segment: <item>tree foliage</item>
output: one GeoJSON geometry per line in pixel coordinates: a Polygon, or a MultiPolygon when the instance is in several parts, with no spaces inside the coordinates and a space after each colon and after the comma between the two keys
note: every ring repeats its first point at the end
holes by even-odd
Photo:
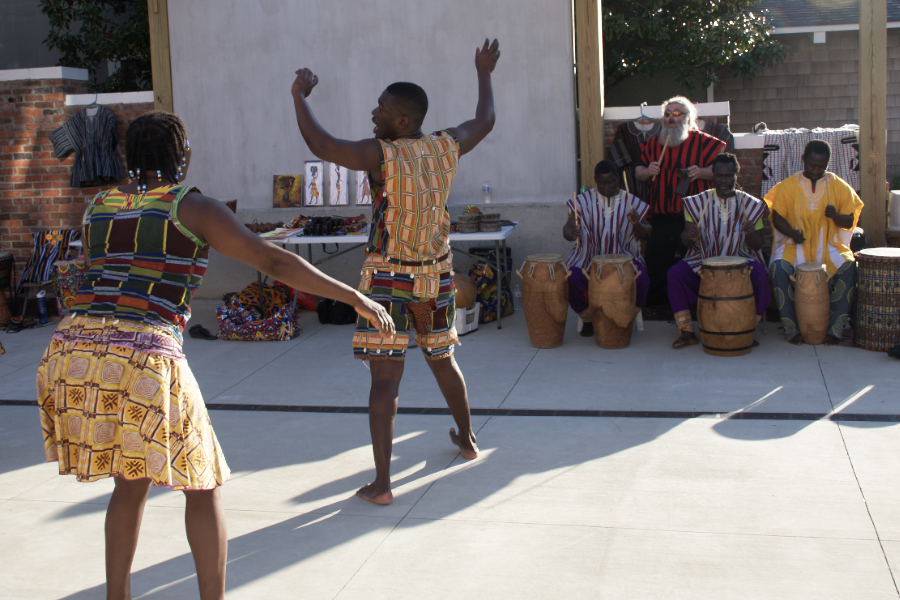
{"type": "Polygon", "coordinates": [[[146,0],[41,0],[41,11],[49,17],[51,31],[43,44],[61,53],[60,66],[84,68],[90,72],[92,82],[96,82],[98,70],[107,68],[109,62],[118,63],[118,69],[100,84],[93,83],[90,91],[103,92],[120,92],[152,89],[149,24],[146,0]]]}
{"type": "Polygon", "coordinates": [[[677,82],[692,90],[699,81],[704,88],[719,81],[718,70],[727,70],[735,77],[752,78],[758,69],[782,63],[789,49],[771,37],[771,26],[763,9],[755,7],[762,0],[602,0],[603,51],[606,86],[611,87],[634,75],[652,77],[662,72],[671,74],[677,82]]]}

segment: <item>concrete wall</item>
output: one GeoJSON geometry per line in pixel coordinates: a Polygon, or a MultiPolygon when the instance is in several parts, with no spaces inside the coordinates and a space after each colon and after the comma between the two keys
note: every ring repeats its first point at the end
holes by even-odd
{"type": "MultiPolygon", "coordinates": [[[[758,122],[765,122],[770,129],[829,127],[836,127],[849,123],[858,123],[859,35],[857,31],[828,32],[825,44],[814,44],[812,33],[779,35],[778,39],[790,47],[792,54],[781,65],[759,71],[751,81],[725,77],[715,91],[715,100],[731,102],[732,110],[731,122],[733,132],[747,132],[758,122]]],[[[887,29],[888,68],[887,73],[887,173],[889,179],[900,174],[900,29],[887,29]]]]}
{"type": "Polygon", "coordinates": [[[290,90],[296,68],[309,67],[320,77],[309,101],[320,123],[334,135],[350,140],[372,136],[371,111],[384,87],[397,80],[415,81],[429,93],[430,109],[423,128],[429,131],[459,124],[473,117],[477,99],[477,82],[473,59],[475,47],[487,37],[500,39],[502,56],[493,77],[498,120],[492,134],[461,163],[450,201],[461,202],[479,200],[483,181],[489,178],[496,202],[541,201],[569,197],[576,184],[576,143],[571,4],[533,0],[462,0],[440,3],[405,0],[174,0],[168,1],[174,106],[185,121],[194,152],[190,181],[212,196],[238,198],[244,207],[271,207],[273,174],[303,173],[303,161],[313,159],[297,129],[290,90]]]}

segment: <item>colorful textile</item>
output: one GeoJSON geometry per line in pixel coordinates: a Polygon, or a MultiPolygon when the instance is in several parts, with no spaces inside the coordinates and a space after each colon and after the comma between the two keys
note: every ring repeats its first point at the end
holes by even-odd
{"type": "Polygon", "coordinates": [[[683,205],[686,220],[697,224],[700,228],[700,237],[694,245],[690,246],[684,259],[695,272],[699,271],[703,259],[719,256],[740,256],[764,265],[766,263],[760,250],[753,250],[747,245],[743,228],[745,223],[754,223],[757,230],[762,228],[762,218],[766,210],[766,205],[761,200],[737,190],[735,196],[730,198],[720,199],[713,188],[698,195],[684,198],[683,205]]]}
{"type": "Polygon", "coordinates": [[[70,183],[71,187],[84,187],[97,186],[126,179],[126,174],[118,152],[118,132],[115,115],[112,110],[104,106],[92,106],[80,111],[59,128],[50,133],[49,137],[53,145],[56,156],[61,159],[72,150],[76,153],[70,183]]]}
{"type": "Polygon", "coordinates": [[[56,296],[57,309],[60,316],[67,315],[75,303],[75,299],[85,277],[86,264],[84,259],[76,259],[72,261],[55,261],[52,278],[53,286],[56,296]]]}
{"type": "Polygon", "coordinates": [[[833,275],[844,262],[854,260],[849,246],[853,229],[857,224],[863,205],[861,199],[847,183],[832,173],[826,173],[824,178],[817,181],[815,193],[812,189],[812,182],[800,172],[779,183],[766,195],[765,200],[771,210],[784,218],[790,226],[803,231],[806,241],[799,247],[795,241],[774,229],[772,260],[784,260],[794,266],[810,261],[825,263],[828,274],[833,275]],[[824,216],[828,204],[834,205],[838,213],[844,215],[853,214],[853,224],[848,230],[837,226],[833,220],[824,216]]]}
{"type": "Polygon", "coordinates": [[[33,233],[33,250],[22,271],[15,293],[19,294],[26,283],[41,283],[50,281],[53,273],[53,263],[58,260],[65,259],[71,243],[81,238],[81,231],[76,229],[63,229],[33,233]]]}
{"type": "MultiPolygon", "coordinates": [[[[680,169],[687,169],[694,165],[703,168],[710,166],[714,158],[725,146],[724,142],[703,132],[693,130],[688,133],[688,139],[677,147],[668,146],[665,156],[661,158],[662,146],[659,135],[642,145],[641,165],[646,166],[655,161],[660,161],[660,172],[655,181],[651,182],[649,201],[652,215],[678,213],[682,210],[682,197],[674,192],[681,179],[680,169]]],[[[689,186],[686,196],[695,195],[712,187],[712,182],[697,177],[689,186]]]]}
{"type": "MultiPolygon", "coordinates": [[[[573,310],[579,315],[589,308],[589,282],[586,271],[578,267],[571,267],[568,279],[569,295],[569,303],[573,310]]],[[[645,306],[650,282],[646,267],[638,263],[633,263],[638,275],[635,281],[636,287],[636,299],[635,303],[638,308],[645,306]]],[[[590,319],[581,319],[586,322],[590,322],[590,319]]]]}
{"type": "MultiPolygon", "coordinates": [[[[449,243],[450,219],[446,204],[458,164],[459,150],[456,140],[447,132],[438,132],[415,139],[379,140],[383,151],[382,172],[383,184],[373,189],[373,215],[364,267],[370,269],[386,269],[398,273],[433,276],[452,268],[449,243]]],[[[427,299],[435,298],[432,284],[427,299]]]]}
{"type": "Polygon", "coordinates": [[[642,151],[640,146],[660,133],[662,127],[658,121],[654,121],[648,130],[644,130],[638,127],[634,121],[628,121],[618,126],[609,152],[609,156],[621,173],[626,177],[628,188],[633,194],[642,200],[647,201],[651,182],[637,179],[636,174],[636,168],[639,164],[642,151]]]}
{"type": "Polygon", "coordinates": [[[440,273],[438,295],[432,299],[423,302],[413,292],[415,284],[414,275],[376,271],[369,279],[361,284],[359,291],[385,308],[391,314],[397,335],[392,340],[385,338],[363,317],[359,315],[353,339],[354,358],[365,360],[403,360],[408,347],[411,328],[416,330],[416,342],[427,359],[432,360],[447,358],[452,354],[454,344],[458,343],[455,321],[456,311],[453,271],[440,273]]]}
{"type": "MultiPolygon", "coordinates": [[[[697,303],[701,281],[700,275],[688,264],[685,259],[675,264],[669,271],[667,276],[669,301],[679,327],[683,331],[692,331],[691,320],[678,319],[678,315],[696,313],[697,303]]],[[[751,269],[749,273],[755,299],[756,315],[761,318],[765,315],[765,311],[771,300],[771,293],[766,270],[762,263],[749,259],[748,264],[751,269]]]]}
{"type": "Polygon", "coordinates": [[[640,219],[644,219],[649,211],[649,206],[638,198],[622,190],[612,198],[603,197],[595,188],[566,201],[568,209],[576,214],[582,233],[580,243],[576,243],[566,261],[567,266],[587,270],[593,257],[600,254],[621,254],[629,256],[637,264],[644,264],[639,242],[634,234],[634,226],[627,217],[632,209],[637,211],[640,219]]]}
{"type": "Polygon", "coordinates": [[[807,144],[813,140],[822,140],[828,142],[832,149],[832,155],[829,167],[836,175],[848,183],[853,190],[860,189],[859,160],[858,125],[851,124],[836,128],[817,128],[812,130],[801,128],[782,130],[769,130],[765,132],[761,194],[765,196],[777,184],[791,175],[803,169],[802,156],[807,144]]]}
{"type": "MultiPolygon", "coordinates": [[[[498,287],[494,269],[495,262],[488,257],[489,263],[477,262],[470,267],[468,276],[475,283],[477,291],[476,302],[481,304],[478,323],[483,324],[495,321],[498,317],[498,287]]],[[[507,276],[502,276],[502,289],[499,299],[503,317],[511,316],[514,311],[509,280],[507,276]]]]}
{"type": "Polygon", "coordinates": [[[93,481],[108,477],[119,477],[129,480],[149,478],[153,485],[185,489],[211,489],[223,484],[230,473],[212,427],[196,381],[183,357],[173,357],[172,353],[180,353],[181,345],[168,329],[141,322],[70,315],[61,322],[39,364],[36,382],[47,462],[59,461],[59,474],[74,474],[79,481],[93,481]]]}
{"type": "Polygon", "coordinates": [[[727,125],[710,120],[705,120],[701,129],[704,132],[725,142],[725,152],[733,154],[735,150],[734,145],[734,137],[727,125]]]}
{"type": "Polygon", "coordinates": [[[208,263],[209,246],[184,228],[177,218],[178,204],[193,188],[179,185],[161,186],[142,195],[127,194],[116,189],[98,194],[89,206],[84,217],[89,264],[84,283],[72,308],[72,313],[111,317],[148,323],[169,328],[179,340],[190,316],[190,301],[200,285],[208,263]]]}
{"type": "MultiPolygon", "coordinates": [[[[842,264],[828,282],[830,297],[830,314],[827,333],[838,339],[842,338],[844,326],[848,323],[855,293],[855,262],[847,261],[842,264]]],[[[785,335],[789,340],[799,333],[795,302],[795,284],[790,278],[795,272],[794,265],[785,260],[773,258],[769,267],[769,272],[775,291],[775,297],[785,335]]]]}
{"type": "Polygon", "coordinates": [[[303,332],[296,322],[296,313],[281,289],[264,283],[261,295],[258,282],[253,282],[243,289],[241,293],[231,298],[216,310],[219,328],[218,337],[225,340],[238,341],[281,341],[293,339],[303,332]]]}

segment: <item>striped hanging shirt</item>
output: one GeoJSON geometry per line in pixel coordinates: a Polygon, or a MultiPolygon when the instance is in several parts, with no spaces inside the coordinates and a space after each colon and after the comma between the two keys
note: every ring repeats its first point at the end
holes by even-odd
{"type": "MultiPolygon", "coordinates": [[[[660,161],[660,173],[650,185],[649,200],[651,215],[679,213],[682,208],[682,197],[674,192],[682,177],[680,171],[695,165],[701,168],[710,166],[715,156],[725,148],[726,143],[701,131],[693,130],[689,132],[687,140],[677,147],[667,146],[665,156],[661,158],[663,143],[658,135],[641,145],[642,152],[640,162],[645,167],[656,161],[660,161]]],[[[687,196],[695,195],[710,188],[711,182],[698,177],[689,186],[687,196]]]]}
{"type": "Polygon", "coordinates": [[[53,145],[56,156],[61,159],[72,150],[76,153],[70,183],[71,187],[86,187],[105,184],[125,179],[126,174],[118,152],[118,133],[115,114],[106,106],[93,106],[80,111],[59,128],[50,133],[49,137],[53,145]]]}
{"type": "Polygon", "coordinates": [[[148,323],[166,328],[180,341],[190,314],[190,301],[199,286],[207,268],[209,246],[190,232],[178,221],[177,212],[180,201],[195,187],[172,185],[154,189],[143,195],[128,194],[115,189],[98,194],[88,207],[84,217],[85,243],[89,256],[89,266],[71,313],[116,318],[148,323]]]}
{"type": "Polygon", "coordinates": [[[602,254],[625,254],[642,265],[646,264],[641,254],[639,242],[634,234],[634,226],[627,218],[632,209],[638,212],[640,219],[644,219],[649,211],[649,206],[635,196],[622,190],[615,196],[611,198],[604,197],[594,188],[567,201],[568,209],[576,213],[582,232],[581,242],[576,244],[566,261],[567,266],[586,270],[594,256],[602,254]]]}
{"type": "Polygon", "coordinates": [[[713,188],[694,196],[683,198],[683,204],[686,220],[700,225],[701,235],[697,242],[689,248],[684,260],[697,273],[704,259],[719,256],[739,256],[765,264],[761,251],[752,249],[747,246],[743,229],[745,223],[753,223],[757,230],[763,228],[762,218],[766,210],[766,204],[761,200],[737,190],[734,197],[723,199],[719,198],[713,188]]]}

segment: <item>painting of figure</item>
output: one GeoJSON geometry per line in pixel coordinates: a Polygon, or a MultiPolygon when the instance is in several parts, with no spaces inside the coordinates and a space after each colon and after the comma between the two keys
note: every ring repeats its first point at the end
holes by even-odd
{"type": "Polygon", "coordinates": [[[302,205],[303,186],[303,175],[275,175],[273,187],[273,208],[284,208],[297,207],[302,205]]]}
{"type": "Polygon", "coordinates": [[[329,163],[330,187],[329,203],[334,206],[347,205],[349,202],[349,197],[347,181],[348,173],[347,169],[336,164],[329,163]]]}
{"type": "Polygon", "coordinates": [[[306,193],[305,206],[320,206],[324,205],[324,199],[322,194],[323,184],[323,161],[306,161],[306,193]]]}
{"type": "Polygon", "coordinates": [[[371,193],[368,175],[367,171],[356,171],[356,178],[357,187],[356,204],[359,205],[370,205],[372,202],[371,193]]]}

